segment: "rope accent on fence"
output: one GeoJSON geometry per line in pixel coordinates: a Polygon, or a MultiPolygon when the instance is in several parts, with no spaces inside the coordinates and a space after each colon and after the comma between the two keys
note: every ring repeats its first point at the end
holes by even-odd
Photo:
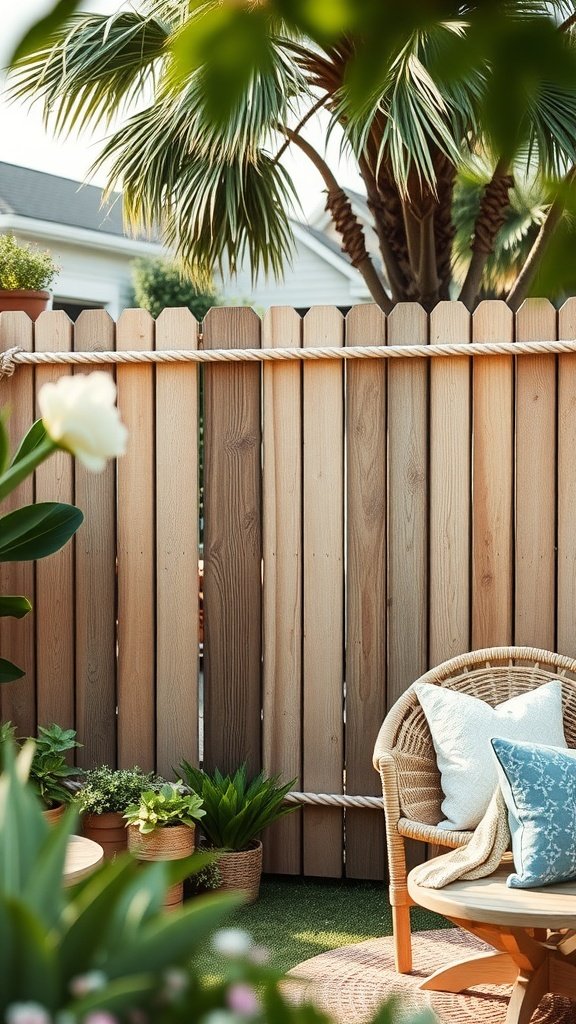
{"type": "Polygon", "coordinates": [[[410,345],[333,347],[287,348],[140,351],[27,352],[15,347],[0,353],[0,378],[11,376],[18,365],[79,365],[193,363],[331,360],[341,360],[407,358],[440,358],[484,356],[509,356],[576,353],[576,340],[537,341],[439,344],[435,345],[410,345]]]}
{"type": "Polygon", "coordinates": [[[370,796],[354,796],[335,794],[319,794],[304,792],[289,792],[284,799],[284,803],[320,806],[328,806],[382,810],[383,806],[383,802],[382,797],[370,796]]]}

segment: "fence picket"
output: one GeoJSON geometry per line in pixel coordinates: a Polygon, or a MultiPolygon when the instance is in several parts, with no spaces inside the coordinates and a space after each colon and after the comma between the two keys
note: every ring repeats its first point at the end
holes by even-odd
{"type": "MultiPolygon", "coordinates": [[[[24,595],[32,601],[33,610],[25,619],[0,618],[0,655],[18,666],[26,672],[24,677],[0,687],[0,707],[3,720],[9,720],[16,724],[21,736],[34,736],[37,723],[35,645],[35,599],[34,566],[29,562],[0,563],[0,592],[9,595],[24,595]]],[[[2,386],[2,405],[10,415],[7,424],[12,453],[31,426],[35,415],[34,385],[35,375],[32,367],[21,367],[13,380],[2,386]]],[[[0,314],[0,351],[16,346],[26,351],[33,350],[33,324],[25,313],[18,312],[5,312],[0,314]]],[[[30,504],[34,498],[34,480],[29,477],[2,502],[2,515],[20,506],[30,504]]]]}
{"type": "MultiPolygon", "coordinates": [[[[414,367],[407,361],[394,360],[388,371],[388,629],[388,673],[387,700],[389,707],[427,667],[427,481],[427,417],[428,395],[427,367],[422,360],[414,367]]],[[[419,304],[399,303],[388,317],[388,345],[426,344],[428,326],[426,314],[419,304]]]]}
{"type": "MultiPolygon", "coordinates": [[[[576,414],[576,354],[564,354],[558,357],[558,455],[557,478],[558,502],[557,609],[557,651],[576,658],[576,531],[574,527],[574,510],[576,506],[576,414]]],[[[558,337],[562,339],[576,339],[576,298],[569,298],[560,309],[558,315],[558,337]]]]}
{"type": "MultiPolygon", "coordinates": [[[[470,636],[470,446],[470,365],[468,360],[453,358],[438,362],[432,361],[430,368],[430,502],[429,664],[434,665],[469,650],[470,636]]],[[[430,315],[430,344],[466,342],[470,340],[470,314],[461,302],[446,301],[438,304],[430,315]]]]}
{"type": "MultiPolygon", "coordinates": [[[[267,772],[281,775],[284,780],[296,779],[294,788],[301,789],[302,737],[302,436],[301,414],[302,386],[300,364],[292,362],[263,365],[263,566],[263,767],[267,772]]],[[[299,874],[301,870],[302,815],[297,811],[270,828],[265,835],[264,870],[287,874],[299,874]]],[[[301,345],[302,321],[294,309],[276,306],[266,313],[263,324],[263,343],[265,347],[297,347],[301,345]]]]}
{"type": "MultiPolygon", "coordinates": [[[[118,761],[121,768],[138,764],[147,771],[155,766],[155,653],[154,458],[154,367],[136,364],[117,366],[118,404],[129,433],[128,451],[118,462],[118,537],[117,541],[118,575],[118,761]]],[[[120,316],[117,327],[117,350],[149,350],[154,348],[154,322],[146,310],[126,310],[120,316]]]]}
{"type": "MultiPolygon", "coordinates": [[[[551,650],[555,642],[555,489],[556,467],[556,357],[551,355],[521,357],[516,368],[516,447],[515,596],[515,643],[551,650]]],[[[527,299],[516,314],[516,341],[556,338],[556,310],[547,299],[527,299]]]]}
{"type": "MultiPolygon", "coordinates": [[[[246,760],[251,774],[261,768],[261,564],[260,367],[240,363],[233,365],[215,364],[204,368],[205,461],[204,466],[204,628],[205,634],[204,657],[204,763],[227,772],[246,760]]],[[[213,308],[204,320],[204,348],[260,348],[260,320],[253,310],[245,308],[213,308]]]]}
{"type": "MultiPolygon", "coordinates": [[[[77,761],[83,768],[104,763],[115,766],[117,757],[116,678],[116,498],[115,466],[110,462],[100,474],[91,473],[75,461],[75,499],[85,516],[85,520],[75,539],[75,600],[76,726],[83,745],[77,753],[77,761]]],[[[105,310],[85,310],[79,315],[74,328],[74,348],[78,351],[111,350],[115,349],[115,324],[105,310]]]]}
{"type": "MultiPolygon", "coordinates": [[[[379,795],[380,783],[367,754],[373,745],[386,710],[386,367],[384,360],[350,363],[346,368],[347,507],[347,605],[346,712],[345,738],[346,754],[346,789],[349,794],[379,795]]],[[[385,872],[384,816],[370,810],[346,809],[346,877],[383,879],[385,872]]],[[[376,305],[353,306],[346,319],[346,345],[386,344],[386,320],[384,315],[376,305]]]]}
{"type": "MultiPolygon", "coordinates": [[[[36,566],[36,667],[38,724],[45,725],[56,723],[65,728],[73,728],[75,723],[74,608],[73,548],[72,542],[48,559],[40,560],[36,566]]],[[[73,461],[69,453],[57,452],[37,469],[35,500],[74,503],[73,480],[73,461]]],[[[35,325],[35,351],[69,351],[72,346],[72,323],[63,311],[54,314],[42,313],[35,325]]],[[[36,370],[36,393],[45,384],[71,374],[70,367],[40,366],[36,370]]]]}
{"type": "MultiPolygon", "coordinates": [[[[303,652],[304,686],[303,722],[303,782],[306,791],[341,793],[343,785],[343,430],[343,383],[342,366],[336,363],[323,367],[314,362],[303,365],[303,539],[304,629],[303,652]]],[[[305,808],[303,815],[304,870],[308,874],[341,877],[343,816],[338,808],[305,808]]],[[[304,317],[303,343],[339,347],[343,345],[343,318],[339,311],[330,307],[314,307],[304,317]]]]}
{"type": "MultiPolygon", "coordinates": [[[[512,357],[499,356],[476,360],[473,370],[473,534],[472,645],[474,649],[512,643],[513,539],[513,409],[514,393],[512,357]]],[[[480,303],[473,315],[473,341],[512,341],[513,314],[503,301],[488,300],[480,303]]]]}
{"type": "MultiPolygon", "coordinates": [[[[199,659],[198,636],[199,599],[198,577],[198,368],[195,364],[165,364],[156,369],[156,630],[157,683],[156,706],[157,734],[157,770],[168,779],[181,757],[198,764],[199,659]]],[[[188,309],[165,309],[156,322],[155,349],[197,349],[198,325],[188,309]]]]}

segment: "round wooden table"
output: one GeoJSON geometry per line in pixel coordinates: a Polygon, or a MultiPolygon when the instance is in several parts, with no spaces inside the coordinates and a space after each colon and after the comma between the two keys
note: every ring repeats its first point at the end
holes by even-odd
{"type": "Polygon", "coordinates": [[[511,889],[506,886],[506,879],[512,869],[509,863],[490,876],[476,881],[457,881],[437,890],[418,886],[413,877],[417,868],[408,877],[408,892],[416,904],[439,913],[492,946],[494,951],[480,954],[451,964],[438,970],[420,986],[425,990],[459,992],[478,984],[514,984],[505,1024],[527,1024],[545,993],[557,993],[576,1000],[576,881],[533,890],[511,889]]]}
{"type": "Polygon", "coordinates": [[[73,835],[69,838],[63,877],[64,887],[72,886],[93,872],[103,862],[103,849],[98,843],[81,836],[73,835]]]}

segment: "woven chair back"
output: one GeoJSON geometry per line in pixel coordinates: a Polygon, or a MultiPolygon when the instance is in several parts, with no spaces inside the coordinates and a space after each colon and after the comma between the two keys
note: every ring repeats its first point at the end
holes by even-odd
{"type": "MultiPolygon", "coordinates": [[[[563,712],[565,737],[568,747],[576,748],[576,661],[550,652],[521,648],[500,648],[475,652],[451,660],[426,673],[417,682],[433,683],[469,694],[495,706],[511,698],[557,678],[561,679],[563,687],[563,712]]],[[[429,729],[412,685],[399,700],[390,714],[396,713],[395,730],[392,749],[398,775],[400,806],[404,817],[423,824],[436,825],[442,819],[441,804],[443,797],[435,754],[429,729]]]]}

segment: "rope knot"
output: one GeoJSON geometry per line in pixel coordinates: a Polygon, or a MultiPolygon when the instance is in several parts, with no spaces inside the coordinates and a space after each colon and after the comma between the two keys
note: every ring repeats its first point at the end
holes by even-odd
{"type": "Polygon", "coordinates": [[[14,357],[19,353],[23,351],[20,347],[16,346],[8,349],[4,352],[0,352],[0,381],[5,377],[10,377],[13,375],[16,365],[14,357]]]}

